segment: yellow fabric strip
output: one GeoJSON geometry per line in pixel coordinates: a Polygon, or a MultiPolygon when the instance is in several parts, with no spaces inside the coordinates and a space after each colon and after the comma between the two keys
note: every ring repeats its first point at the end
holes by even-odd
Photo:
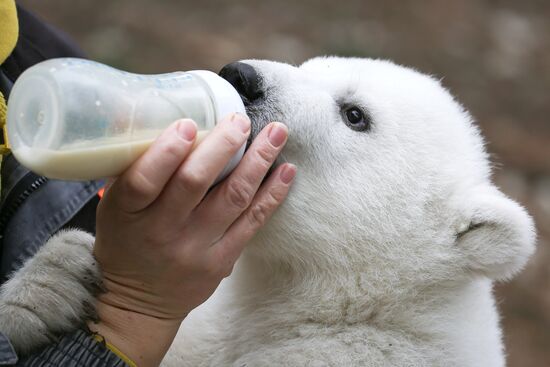
{"type": "Polygon", "coordinates": [[[130,367],[137,367],[137,365],[130,359],[117,348],[113,345],[106,341],[104,337],[98,334],[93,334],[93,337],[97,342],[105,344],[105,346],[115,354],[130,367]]]}
{"type": "Polygon", "coordinates": [[[0,64],[4,62],[7,57],[11,54],[16,44],[18,37],[18,22],[16,8],[14,0],[0,0],[0,64]]]}
{"type": "Polygon", "coordinates": [[[0,134],[3,134],[4,144],[0,144],[0,156],[6,154],[10,152],[10,148],[8,140],[6,125],[7,121],[7,107],[5,99],[1,91],[0,94],[0,134]]]}
{"type": "Polygon", "coordinates": [[[7,107],[5,99],[1,91],[0,92],[0,127],[4,127],[6,123],[7,109],[7,107]]]}

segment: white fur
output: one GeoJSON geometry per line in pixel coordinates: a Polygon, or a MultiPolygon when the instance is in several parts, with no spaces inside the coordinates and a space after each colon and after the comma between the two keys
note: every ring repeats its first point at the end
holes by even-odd
{"type": "Polygon", "coordinates": [[[523,208],[500,193],[490,181],[490,166],[480,133],[468,114],[435,79],[386,61],[364,59],[316,58],[298,67],[266,61],[246,61],[261,74],[266,97],[248,108],[256,132],[269,121],[278,120],[288,124],[290,137],[281,159],[297,164],[299,172],[289,197],[267,225],[249,245],[230,276],[207,302],[189,314],[162,365],[171,366],[504,366],[504,355],[497,313],[491,291],[493,280],[510,278],[523,267],[534,248],[534,224],[523,208]],[[358,105],[372,117],[372,128],[367,132],[352,131],[344,122],[341,108],[347,105],[358,105]]]}

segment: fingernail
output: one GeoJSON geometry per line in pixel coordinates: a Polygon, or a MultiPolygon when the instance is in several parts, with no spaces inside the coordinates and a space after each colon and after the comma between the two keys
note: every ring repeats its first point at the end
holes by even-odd
{"type": "Polygon", "coordinates": [[[294,178],[296,174],[297,170],[296,166],[292,164],[287,164],[282,170],[280,174],[281,181],[285,184],[289,184],[294,178]]]}
{"type": "Polygon", "coordinates": [[[196,135],[196,125],[193,121],[189,120],[182,120],[178,121],[177,131],[181,138],[188,141],[193,141],[196,135]]]}
{"type": "Polygon", "coordinates": [[[287,129],[285,125],[277,122],[273,123],[272,127],[268,134],[268,138],[270,142],[274,147],[278,147],[282,145],[286,140],[287,136],[287,129]]]}
{"type": "Polygon", "coordinates": [[[247,116],[240,113],[234,113],[231,118],[231,122],[237,124],[243,133],[247,133],[250,129],[250,125],[251,125],[249,118],[247,116]]]}

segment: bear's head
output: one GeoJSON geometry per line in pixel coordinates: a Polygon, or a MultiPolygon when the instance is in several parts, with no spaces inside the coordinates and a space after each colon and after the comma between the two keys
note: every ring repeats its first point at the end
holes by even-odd
{"type": "Polygon", "coordinates": [[[226,66],[220,73],[239,90],[253,124],[253,137],[270,121],[281,121],[289,127],[289,140],[278,161],[290,161],[298,166],[298,175],[287,200],[248,248],[248,255],[271,264],[279,264],[298,271],[319,268],[321,272],[336,274],[351,273],[364,275],[367,283],[382,283],[391,288],[407,283],[422,284],[459,280],[481,275],[494,279],[508,278],[521,269],[534,249],[535,234],[532,220],[522,207],[502,194],[491,182],[491,168],[480,132],[467,112],[434,78],[387,61],[330,57],[313,59],[298,67],[269,61],[248,60],[226,66]]]}

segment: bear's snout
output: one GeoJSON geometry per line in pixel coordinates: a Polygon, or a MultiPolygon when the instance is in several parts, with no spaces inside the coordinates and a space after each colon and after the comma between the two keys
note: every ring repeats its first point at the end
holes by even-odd
{"type": "Polygon", "coordinates": [[[244,103],[247,113],[252,122],[252,130],[248,140],[246,149],[248,149],[252,141],[266,124],[258,119],[256,115],[259,110],[256,102],[264,97],[263,83],[262,78],[253,66],[243,62],[234,62],[224,66],[218,74],[225,79],[236,89],[244,103]]]}
{"type": "Polygon", "coordinates": [[[261,78],[253,66],[242,62],[234,62],[224,66],[219,73],[220,76],[228,81],[237,90],[246,106],[252,103],[263,96],[263,92],[261,88],[261,78]]]}

